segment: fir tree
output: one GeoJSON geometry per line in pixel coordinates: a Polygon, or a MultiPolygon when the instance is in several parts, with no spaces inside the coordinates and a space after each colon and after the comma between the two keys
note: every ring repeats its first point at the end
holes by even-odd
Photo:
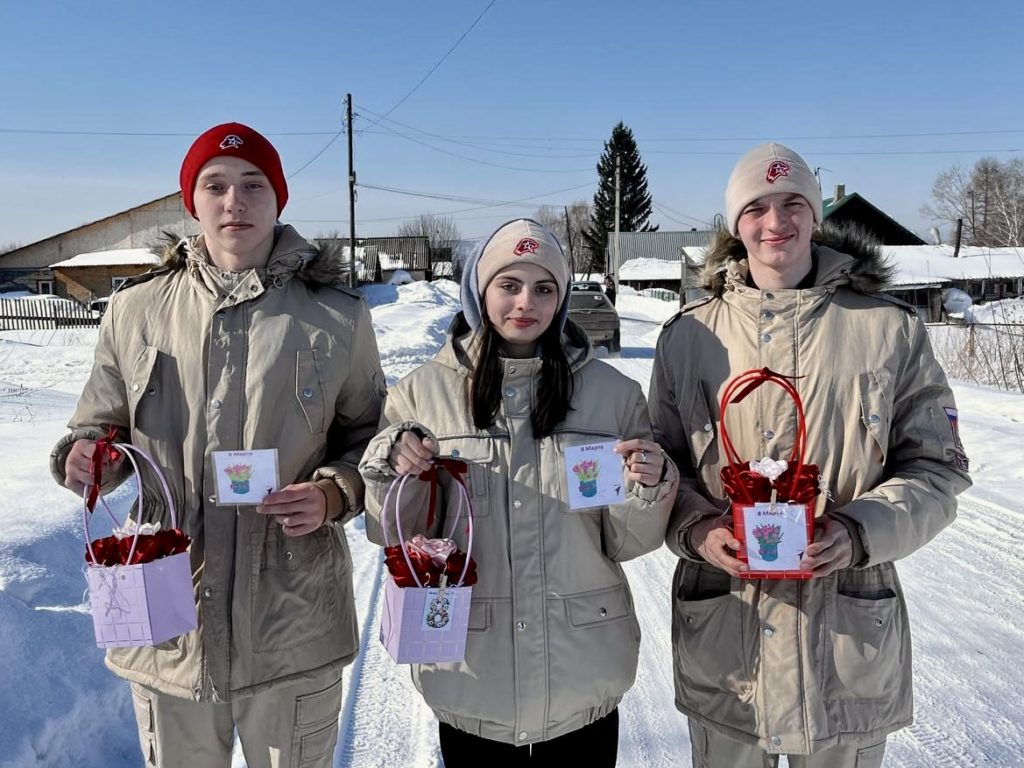
{"type": "Polygon", "coordinates": [[[656,231],[657,227],[649,223],[652,203],[646,179],[646,166],[642,163],[632,131],[620,121],[613,129],[610,139],[605,142],[603,152],[597,166],[599,177],[599,187],[595,194],[589,226],[584,233],[584,240],[591,254],[591,271],[603,273],[605,264],[605,252],[608,245],[608,234],[615,231],[615,191],[616,157],[620,157],[620,211],[619,230],[623,232],[640,231],[656,231]]]}

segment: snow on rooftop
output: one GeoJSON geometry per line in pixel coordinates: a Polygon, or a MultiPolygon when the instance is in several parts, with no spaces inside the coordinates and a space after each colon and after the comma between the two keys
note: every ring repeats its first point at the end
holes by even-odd
{"type": "Polygon", "coordinates": [[[883,246],[883,251],[898,269],[892,285],[921,285],[967,279],[1007,278],[1024,276],[1024,248],[1008,248],[961,247],[959,258],[953,258],[954,247],[950,245],[920,246],[883,246]]]}
{"type": "Polygon", "coordinates": [[[50,265],[50,269],[57,268],[99,266],[152,265],[160,264],[160,258],[148,249],[140,248],[103,251],[80,254],[66,260],[50,265]]]}
{"type": "MultiPolygon", "coordinates": [[[[973,247],[961,247],[959,258],[953,258],[954,247],[950,245],[931,245],[927,246],[882,246],[883,252],[896,266],[897,272],[892,281],[893,286],[933,285],[957,280],[1024,277],[1024,248],[1005,247],[1001,248],[973,247]]],[[[643,258],[625,261],[619,269],[619,280],[677,280],[681,277],[679,260],[664,260],[643,258]]],[[[687,247],[686,252],[690,259],[699,264],[703,262],[705,248],[687,247]]]]}

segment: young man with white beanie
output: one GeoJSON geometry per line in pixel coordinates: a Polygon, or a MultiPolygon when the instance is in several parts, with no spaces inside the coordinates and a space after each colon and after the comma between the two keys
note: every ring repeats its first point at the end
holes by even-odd
{"type": "MultiPolygon", "coordinates": [[[[709,296],[687,306],[666,324],[657,345],[649,397],[655,437],[681,469],[680,491],[665,540],[679,559],[672,590],[676,707],[688,716],[694,766],[705,768],[774,768],[785,753],[792,768],[879,768],[889,733],[912,723],[911,643],[907,611],[894,562],[915,552],[955,518],[956,495],[970,485],[953,396],[914,309],[881,292],[891,272],[876,245],[857,233],[821,227],[822,199],[814,176],[798,153],[771,142],[751,150],[735,165],[726,190],[726,227],[708,249],[702,276],[709,296]],[[727,382],[746,371],[767,368],[790,378],[806,409],[807,460],[821,469],[814,538],[799,562],[810,579],[746,579],[720,473],[726,461],[719,403],[727,382]]],[[[763,387],[729,413],[728,435],[741,459],[789,459],[797,440],[798,424],[792,402],[781,388],[763,387]]]]}

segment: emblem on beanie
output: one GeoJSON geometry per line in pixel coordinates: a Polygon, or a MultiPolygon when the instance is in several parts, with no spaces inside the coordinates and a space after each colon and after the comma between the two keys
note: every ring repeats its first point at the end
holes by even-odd
{"type": "Polygon", "coordinates": [[[781,177],[788,177],[790,172],[790,166],[786,163],[778,160],[771,163],[768,168],[766,176],[766,181],[769,183],[773,183],[781,177]]]}
{"type": "Polygon", "coordinates": [[[514,250],[515,255],[520,256],[529,253],[531,254],[536,253],[539,247],[537,241],[531,238],[524,238],[519,241],[514,250]]]}
{"type": "Polygon", "coordinates": [[[240,137],[234,134],[230,134],[223,139],[219,146],[222,149],[236,149],[242,146],[244,142],[240,137]]]}

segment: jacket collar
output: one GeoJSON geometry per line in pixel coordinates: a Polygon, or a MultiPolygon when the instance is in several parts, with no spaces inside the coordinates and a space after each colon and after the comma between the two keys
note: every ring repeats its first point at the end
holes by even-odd
{"type": "MultiPolygon", "coordinates": [[[[836,287],[844,284],[861,293],[875,293],[884,290],[894,274],[894,268],[882,254],[879,244],[861,228],[853,225],[837,226],[826,223],[817,228],[812,238],[812,253],[817,263],[816,286],[836,287]]],[[[706,251],[702,276],[702,286],[713,295],[721,296],[727,287],[734,289],[745,282],[748,272],[747,253],[742,241],[723,231],[718,231],[706,251]]]]}
{"type": "MultiPolygon", "coordinates": [[[[266,266],[252,270],[266,287],[281,287],[295,276],[311,284],[344,288],[347,284],[348,267],[343,261],[340,247],[322,249],[307,241],[291,225],[278,225],[275,230],[275,242],[266,266]]],[[[159,251],[164,266],[171,269],[186,269],[191,277],[200,278],[205,272],[216,269],[209,261],[203,234],[178,239],[170,235],[168,244],[159,251]]]]}

